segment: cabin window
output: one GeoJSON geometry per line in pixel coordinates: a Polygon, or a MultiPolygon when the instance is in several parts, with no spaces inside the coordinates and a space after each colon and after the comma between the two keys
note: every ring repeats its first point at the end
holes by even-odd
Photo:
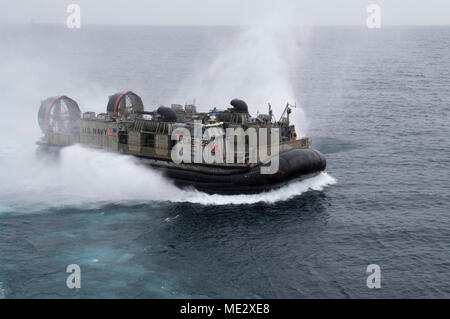
{"type": "Polygon", "coordinates": [[[119,144],[127,144],[128,142],[128,136],[126,132],[119,132],[118,138],[119,144]]]}
{"type": "Polygon", "coordinates": [[[142,141],[141,145],[144,147],[155,147],[155,135],[153,134],[149,134],[145,133],[143,134],[142,135],[142,141]]]}

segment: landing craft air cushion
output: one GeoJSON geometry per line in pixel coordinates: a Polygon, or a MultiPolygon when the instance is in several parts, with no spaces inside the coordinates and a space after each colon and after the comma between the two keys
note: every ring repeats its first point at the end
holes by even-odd
{"type": "Polygon", "coordinates": [[[287,104],[279,121],[274,118],[270,105],[268,114],[260,114],[256,117],[251,117],[246,103],[236,98],[230,102],[232,107],[224,110],[213,109],[209,112],[197,112],[195,105],[184,105],[172,104],[171,108],[162,106],[155,111],[145,111],[142,99],[135,93],[130,91],[111,95],[105,113],[81,112],[77,102],[66,96],[55,96],[42,101],[38,114],[38,121],[41,129],[44,134],[38,142],[41,150],[56,150],[76,144],[137,157],[142,163],[161,170],[163,175],[174,180],[175,184],[182,187],[189,186],[205,192],[226,194],[255,193],[284,185],[290,180],[311,177],[326,169],[326,160],[320,152],[311,148],[310,138],[297,138],[294,125],[290,125],[289,116],[292,106],[287,104]],[[241,141],[234,136],[223,138],[231,130],[246,133],[241,141]],[[276,169],[269,172],[263,170],[274,163],[276,169]]]}

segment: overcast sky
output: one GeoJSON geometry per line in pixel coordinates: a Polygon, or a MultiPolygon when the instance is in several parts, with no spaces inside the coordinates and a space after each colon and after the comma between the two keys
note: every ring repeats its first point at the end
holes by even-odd
{"type": "Polygon", "coordinates": [[[127,24],[186,25],[237,25],[250,23],[274,12],[278,12],[290,22],[303,25],[365,25],[367,16],[366,9],[369,4],[374,3],[381,6],[382,25],[430,25],[443,24],[450,25],[450,0],[96,0],[0,0],[0,23],[65,23],[67,16],[66,9],[68,4],[74,3],[80,5],[81,11],[82,24],[127,24]]]}

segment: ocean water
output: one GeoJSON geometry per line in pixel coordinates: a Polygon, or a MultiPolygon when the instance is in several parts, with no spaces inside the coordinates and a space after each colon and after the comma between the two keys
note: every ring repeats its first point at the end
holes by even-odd
{"type": "Polygon", "coordinates": [[[330,27],[294,29],[270,25],[243,28],[221,27],[144,27],[84,26],[78,31],[55,25],[0,25],[0,100],[2,136],[0,143],[0,298],[113,298],[363,298],[450,298],[450,118],[450,27],[384,27],[378,30],[355,27],[330,27]],[[63,93],[77,100],[83,110],[104,111],[109,95],[128,88],[140,94],[147,110],[165,104],[196,101],[200,108],[223,107],[235,96],[248,101],[252,113],[263,112],[270,101],[278,117],[287,101],[298,104],[292,113],[300,134],[312,137],[313,146],[324,153],[328,162],[327,172],[309,180],[291,183],[280,189],[256,195],[221,196],[204,194],[191,189],[178,189],[157,172],[141,166],[132,158],[74,146],[64,150],[58,159],[37,157],[35,142],[40,136],[36,115],[41,99],[63,93]],[[381,289],[369,289],[366,284],[368,264],[381,266],[381,289]],[[81,289],[68,289],[66,267],[77,263],[81,269],[81,289]]]}

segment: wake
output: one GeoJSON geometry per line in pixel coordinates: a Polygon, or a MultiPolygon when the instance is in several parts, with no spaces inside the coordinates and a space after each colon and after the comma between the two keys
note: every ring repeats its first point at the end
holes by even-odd
{"type": "Polygon", "coordinates": [[[133,205],[154,202],[172,202],[179,203],[186,202],[203,205],[233,205],[252,204],[260,202],[271,203],[288,200],[310,190],[321,190],[325,187],[337,183],[335,179],[326,173],[322,173],[312,178],[292,183],[278,189],[258,194],[246,195],[211,195],[192,189],[181,189],[177,187],[169,180],[163,177],[158,171],[142,165],[134,157],[111,153],[75,145],[62,149],[59,158],[37,158],[35,152],[31,152],[2,154],[0,158],[0,168],[3,179],[0,188],[0,211],[28,212],[56,208],[74,207],[79,208],[98,208],[105,205],[114,204],[133,205]]]}

